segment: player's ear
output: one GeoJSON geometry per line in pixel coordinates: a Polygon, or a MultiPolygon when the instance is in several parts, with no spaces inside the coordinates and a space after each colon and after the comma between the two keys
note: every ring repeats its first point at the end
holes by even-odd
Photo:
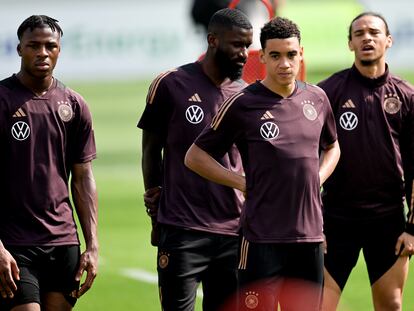
{"type": "Polygon", "coordinates": [[[218,46],[218,38],[216,34],[212,32],[209,32],[207,35],[207,40],[209,49],[210,48],[217,48],[218,46]]]}
{"type": "Polygon", "coordinates": [[[265,60],[265,53],[264,49],[260,49],[259,53],[259,57],[260,63],[264,64],[266,63],[265,60]]]}
{"type": "Polygon", "coordinates": [[[393,43],[393,39],[391,35],[388,35],[386,41],[386,48],[390,48],[391,47],[393,43]]]}
{"type": "Polygon", "coordinates": [[[354,48],[351,40],[348,41],[348,46],[351,52],[352,51],[353,53],[354,49],[354,48]]]}
{"type": "Polygon", "coordinates": [[[21,47],[20,43],[19,43],[16,48],[18,55],[21,56],[21,47]]]}

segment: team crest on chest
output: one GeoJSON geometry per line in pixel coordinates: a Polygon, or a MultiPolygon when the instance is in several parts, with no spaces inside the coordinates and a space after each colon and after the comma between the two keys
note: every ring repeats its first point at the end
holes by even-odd
{"type": "Polygon", "coordinates": [[[400,111],[402,104],[399,98],[396,94],[386,94],[384,98],[383,107],[385,111],[389,114],[395,114],[400,111]]]}
{"type": "Polygon", "coordinates": [[[66,122],[70,121],[73,117],[74,114],[72,108],[67,101],[59,101],[58,104],[58,114],[62,121],[66,122]]]}
{"type": "Polygon", "coordinates": [[[308,120],[313,121],[318,117],[317,112],[315,108],[314,109],[314,104],[312,101],[308,100],[304,100],[304,101],[300,103],[302,104],[303,108],[302,108],[304,116],[308,119],[308,120]]]}

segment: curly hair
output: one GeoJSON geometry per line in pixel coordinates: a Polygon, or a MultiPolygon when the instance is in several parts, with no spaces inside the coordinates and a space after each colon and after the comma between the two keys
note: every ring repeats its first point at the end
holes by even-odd
{"type": "Polygon", "coordinates": [[[262,49],[266,48],[266,41],[272,39],[285,39],[293,37],[297,37],[300,44],[301,38],[301,34],[297,24],[286,18],[280,17],[276,17],[268,22],[261,28],[260,39],[262,49]]]}
{"type": "Polygon", "coordinates": [[[20,41],[22,37],[24,32],[29,28],[31,32],[32,31],[36,28],[40,28],[49,27],[51,30],[55,32],[55,31],[59,33],[61,37],[63,36],[63,32],[61,28],[58,24],[58,20],[55,19],[45,15],[32,15],[22,22],[17,31],[17,36],[20,41]]]}

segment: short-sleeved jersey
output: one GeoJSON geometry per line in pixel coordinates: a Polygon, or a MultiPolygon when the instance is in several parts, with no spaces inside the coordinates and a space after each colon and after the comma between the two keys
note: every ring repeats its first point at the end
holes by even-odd
{"type": "MultiPolygon", "coordinates": [[[[163,153],[163,180],[158,219],[159,223],[219,234],[232,235],[237,235],[241,207],[243,199],[241,193],[230,188],[208,181],[185,167],[184,162],[185,154],[196,138],[206,125],[210,124],[213,117],[224,100],[247,85],[243,81],[225,82],[218,88],[203,71],[200,63],[196,62],[185,65],[160,75],[153,81],[149,89],[146,107],[138,124],[139,128],[157,133],[166,138],[163,153]]],[[[224,166],[235,171],[241,171],[242,167],[239,153],[235,147],[229,153],[221,155],[217,160],[224,166]]]]}
{"type": "Polygon", "coordinates": [[[338,139],[341,149],[341,156],[338,164],[334,172],[324,185],[323,199],[325,212],[331,216],[348,219],[381,216],[401,208],[404,198],[404,171],[407,178],[412,179],[414,168],[414,90],[411,85],[390,73],[387,66],[385,74],[375,79],[363,77],[354,65],[352,68],[338,72],[319,84],[325,91],[330,101],[337,125],[338,133],[338,139]]]}
{"type": "Polygon", "coordinates": [[[322,229],[323,224],[321,207],[319,169],[319,152],[336,141],[335,123],[329,102],[324,92],[318,87],[297,81],[295,91],[288,98],[283,98],[268,89],[261,82],[256,82],[230,98],[225,102],[209,127],[207,127],[194,143],[214,157],[220,157],[234,142],[240,151],[245,172],[247,197],[241,218],[241,225],[245,238],[252,242],[269,243],[319,242],[323,240],[322,229]]]}
{"type": "Polygon", "coordinates": [[[6,245],[37,246],[70,245],[79,244],[77,230],[69,197],[68,182],[73,164],[86,162],[95,158],[96,154],[94,137],[90,113],[82,97],[55,79],[50,89],[43,96],[37,96],[28,89],[14,75],[0,82],[0,198],[0,240],[6,245]]]}

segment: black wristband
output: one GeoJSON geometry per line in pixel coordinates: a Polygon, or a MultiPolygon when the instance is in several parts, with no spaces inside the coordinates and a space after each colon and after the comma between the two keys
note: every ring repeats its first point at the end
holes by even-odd
{"type": "Polygon", "coordinates": [[[410,223],[406,223],[405,229],[405,233],[406,232],[409,234],[414,236],[414,224],[410,223]]]}

